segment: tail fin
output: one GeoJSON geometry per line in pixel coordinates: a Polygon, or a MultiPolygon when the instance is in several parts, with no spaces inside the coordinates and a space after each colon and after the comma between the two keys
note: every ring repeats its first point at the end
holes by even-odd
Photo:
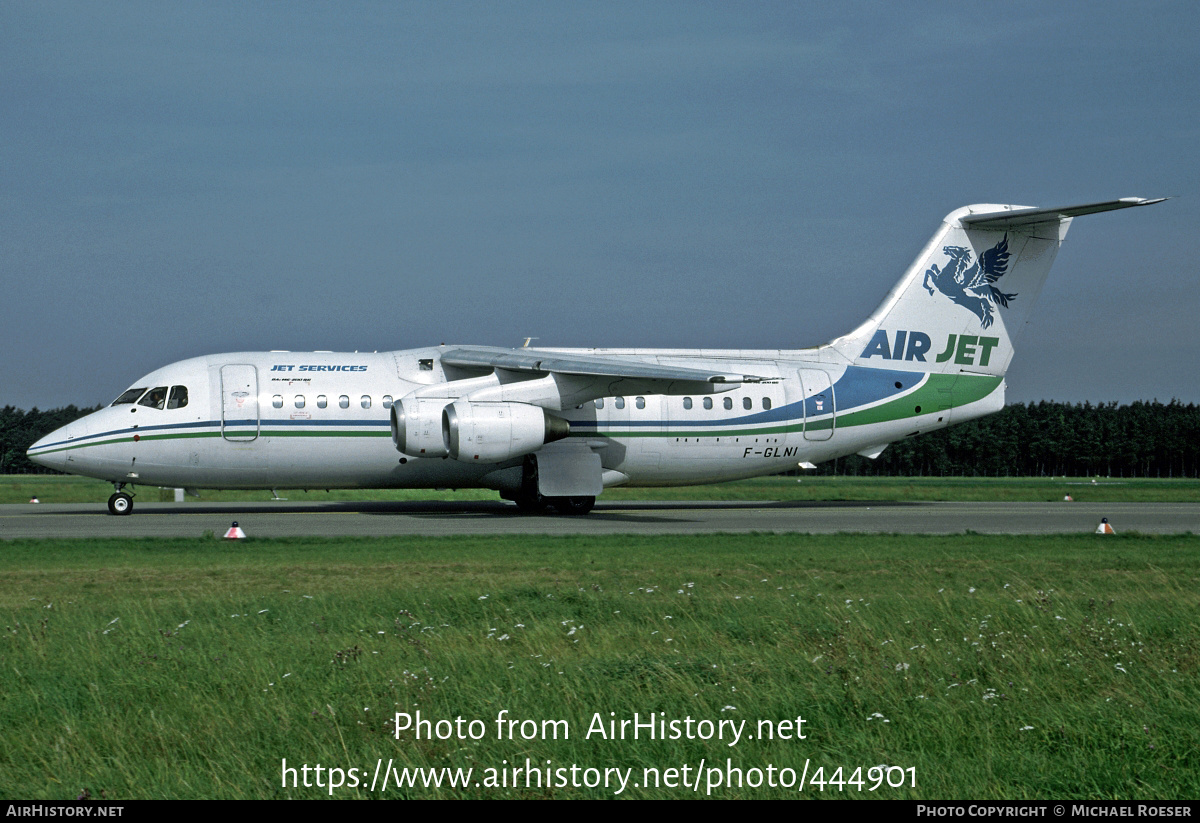
{"type": "Polygon", "coordinates": [[[1127,197],[1119,200],[1054,209],[1041,209],[1001,205],[971,205],[952,212],[909,269],[867,321],[852,332],[828,344],[852,364],[945,373],[963,371],[997,376],[1005,374],[1013,354],[1013,344],[1039,293],[1073,217],[1162,201],[1127,197]]]}

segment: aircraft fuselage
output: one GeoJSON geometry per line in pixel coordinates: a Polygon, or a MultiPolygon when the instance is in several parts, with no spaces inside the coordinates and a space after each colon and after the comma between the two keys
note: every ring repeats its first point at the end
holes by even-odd
{"type": "MultiPolygon", "coordinates": [[[[443,457],[424,458],[399,454],[393,442],[389,416],[392,403],[416,390],[446,382],[437,348],[377,353],[240,353],[202,357],[171,364],[136,381],[144,396],[97,411],[36,443],[29,456],[60,470],[119,483],[196,488],[503,488],[496,472],[521,460],[476,464],[443,457]],[[169,395],[177,386],[186,389],[187,405],[173,408],[147,401],[154,387],[169,395]]],[[[780,357],[777,351],[712,351],[585,350],[629,359],[754,373],[770,380],[703,394],[617,393],[555,412],[570,423],[570,438],[584,441],[601,457],[604,485],[654,486],[710,483],[780,473],[804,463],[816,463],[987,414],[1003,406],[1003,379],[981,375],[965,382],[912,370],[841,365],[780,357]]]]}

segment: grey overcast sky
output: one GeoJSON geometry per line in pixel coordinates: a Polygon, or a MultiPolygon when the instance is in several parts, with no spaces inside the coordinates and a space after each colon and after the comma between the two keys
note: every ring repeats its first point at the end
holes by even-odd
{"type": "Polygon", "coordinates": [[[3,284],[0,404],[24,408],[107,402],[151,369],[192,355],[241,350],[388,350],[448,342],[515,346],[532,334],[539,345],[786,348],[816,345],[853,328],[879,303],[946,213],[976,202],[1055,206],[1126,196],[1177,196],[1163,205],[1077,219],[1038,303],[1008,376],[1010,401],[1200,400],[1200,282],[1195,264],[1200,197],[1200,2],[979,3],[552,3],[0,2],[0,274],[3,284]]]}

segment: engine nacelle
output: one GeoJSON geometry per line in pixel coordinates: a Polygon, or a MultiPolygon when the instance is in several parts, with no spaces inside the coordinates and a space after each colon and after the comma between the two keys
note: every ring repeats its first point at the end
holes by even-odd
{"type": "Polygon", "coordinates": [[[404,398],[394,403],[391,410],[391,432],[394,445],[401,453],[415,457],[442,457],[448,454],[447,444],[443,436],[442,415],[444,408],[453,400],[446,398],[404,398]]]}
{"type": "Polygon", "coordinates": [[[543,408],[522,403],[506,402],[471,402],[460,400],[445,407],[442,416],[442,435],[451,458],[465,462],[495,463],[533,452],[545,444],[568,437],[570,424],[565,420],[549,414],[543,408]]]}

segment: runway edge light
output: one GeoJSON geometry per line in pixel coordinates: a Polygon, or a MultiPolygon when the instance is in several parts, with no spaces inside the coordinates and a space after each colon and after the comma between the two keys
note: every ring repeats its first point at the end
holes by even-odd
{"type": "Polygon", "coordinates": [[[1097,534],[1115,534],[1115,532],[1109,523],[1108,519],[1106,517],[1102,519],[1095,532],[1097,534]]]}
{"type": "Polygon", "coordinates": [[[246,535],[243,529],[239,525],[237,521],[234,521],[229,529],[224,536],[225,539],[245,539],[246,535]]]}

